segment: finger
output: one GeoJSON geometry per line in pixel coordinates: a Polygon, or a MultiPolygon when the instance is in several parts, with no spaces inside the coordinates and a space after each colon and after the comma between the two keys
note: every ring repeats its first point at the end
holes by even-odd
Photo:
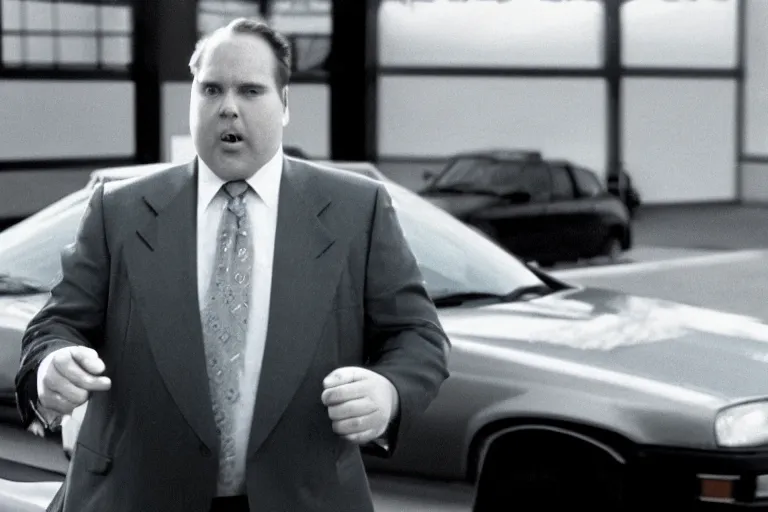
{"type": "Polygon", "coordinates": [[[92,375],[99,375],[104,372],[106,368],[104,362],[99,357],[97,352],[86,347],[74,347],[69,353],[73,360],[84,370],[92,375]]]}
{"type": "Polygon", "coordinates": [[[52,392],[46,394],[39,397],[41,403],[45,408],[61,414],[69,414],[78,406],[64,398],[61,394],[52,391],[52,392]]]}
{"type": "Polygon", "coordinates": [[[68,380],[53,367],[51,371],[46,377],[48,377],[50,381],[50,385],[46,382],[46,378],[44,378],[44,385],[53,392],[58,394],[68,401],[74,404],[79,405],[85,402],[88,398],[88,391],[77,386],[68,380]]]}
{"type": "Polygon", "coordinates": [[[31,423],[27,430],[35,435],[40,437],[44,437],[45,435],[45,430],[42,424],[38,421],[33,421],[35,422],[31,423]]]}
{"type": "Polygon", "coordinates": [[[85,370],[71,358],[61,360],[54,358],[52,366],[66,380],[78,387],[90,391],[103,391],[111,388],[111,382],[108,377],[98,376],[94,376],[85,370]]]}
{"type": "Polygon", "coordinates": [[[378,434],[376,430],[371,429],[364,432],[356,434],[353,434],[342,436],[346,439],[356,444],[364,444],[369,442],[377,438],[378,434]]]}
{"type": "Polygon", "coordinates": [[[350,383],[329,388],[323,391],[321,398],[324,405],[328,406],[340,404],[352,400],[369,397],[369,387],[367,382],[363,381],[355,381],[350,383]]]}
{"type": "Polygon", "coordinates": [[[375,412],[379,409],[374,402],[367,398],[359,398],[359,399],[348,401],[328,408],[328,415],[331,420],[336,421],[352,418],[366,416],[375,412]]]}
{"type": "Polygon", "coordinates": [[[335,433],[344,436],[354,434],[359,434],[371,429],[376,429],[379,425],[376,414],[368,414],[368,415],[345,419],[333,422],[332,427],[335,433]]]}
{"type": "Polygon", "coordinates": [[[335,370],[328,375],[323,381],[323,385],[326,389],[345,384],[351,383],[358,380],[362,380],[363,376],[360,368],[356,367],[343,367],[335,370]]]}

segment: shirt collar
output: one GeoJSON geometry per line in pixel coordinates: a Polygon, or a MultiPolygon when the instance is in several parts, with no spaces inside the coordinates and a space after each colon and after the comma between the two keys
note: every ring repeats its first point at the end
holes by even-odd
{"type": "MultiPolygon", "coordinates": [[[[281,145],[274,156],[261,168],[246,181],[264,202],[269,209],[277,206],[283,162],[283,150],[281,145]]],[[[198,168],[198,203],[206,209],[226,181],[217,176],[203,160],[197,156],[198,168]]]]}

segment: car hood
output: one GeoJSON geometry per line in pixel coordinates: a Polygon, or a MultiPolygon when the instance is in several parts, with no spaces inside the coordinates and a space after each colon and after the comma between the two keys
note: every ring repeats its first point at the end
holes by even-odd
{"type": "MultiPolygon", "coordinates": [[[[521,364],[572,375],[576,379],[600,380],[604,384],[636,388],[646,392],[666,393],[670,398],[694,395],[717,406],[747,399],[768,397],[765,376],[768,372],[768,325],[756,318],[686,305],[664,300],[627,295],[614,291],[592,288],[573,288],[534,300],[478,307],[440,309],[441,321],[453,344],[452,358],[462,359],[462,354],[482,358],[485,362],[482,372],[503,373],[510,364],[521,364]]],[[[48,294],[0,297],[0,343],[10,342],[13,348],[0,350],[0,390],[8,390],[19,363],[19,339],[29,321],[46,302],[48,294]]]]}
{"type": "Polygon", "coordinates": [[[41,294],[25,295],[0,295],[0,328],[19,330],[23,331],[29,322],[38,311],[43,307],[49,296],[46,292],[41,294]]]}
{"type": "Polygon", "coordinates": [[[455,193],[447,193],[431,192],[425,191],[420,193],[425,200],[455,216],[459,217],[498,203],[498,198],[484,194],[479,194],[465,193],[461,194],[455,193]]]}
{"type": "Polygon", "coordinates": [[[599,381],[604,385],[654,394],[661,398],[685,401],[694,400],[705,406],[717,408],[741,400],[768,396],[765,376],[768,372],[768,325],[754,318],[654,299],[627,295],[611,291],[591,288],[571,289],[534,300],[474,308],[456,308],[441,311],[441,320],[453,343],[452,357],[461,360],[461,354],[478,357],[485,361],[478,366],[487,375],[503,375],[504,370],[515,364],[539,367],[544,371],[572,376],[575,381],[599,381]]]}

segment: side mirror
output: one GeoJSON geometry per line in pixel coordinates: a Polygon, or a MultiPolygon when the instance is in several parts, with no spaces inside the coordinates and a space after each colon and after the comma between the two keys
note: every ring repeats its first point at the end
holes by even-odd
{"type": "Polygon", "coordinates": [[[435,176],[435,172],[431,170],[427,169],[424,169],[422,175],[423,180],[428,181],[434,178],[435,176]]]}

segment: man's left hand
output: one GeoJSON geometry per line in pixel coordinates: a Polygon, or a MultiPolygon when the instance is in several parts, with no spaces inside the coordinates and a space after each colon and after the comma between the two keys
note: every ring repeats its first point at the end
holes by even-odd
{"type": "Polygon", "coordinates": [[[397,390],[390,381],[378,373],[359,367],[344,367],[331,372],[323,381],[324,390],[321,396],[321,400],[328,410],[328,414],[332,422],[334,432],[357,444],[364,444],[380,437],[385,433],[390,422],[397,412],[399,401],[397,390]]]}

